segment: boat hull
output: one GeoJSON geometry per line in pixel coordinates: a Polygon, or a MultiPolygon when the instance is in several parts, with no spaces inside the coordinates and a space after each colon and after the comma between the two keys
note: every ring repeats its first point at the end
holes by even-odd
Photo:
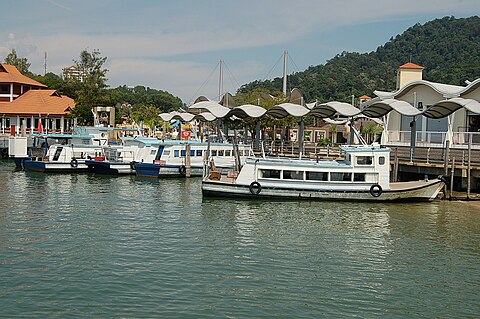
{"type": "Polygon", "coordinates": [[[116,175],[122,175],[135,174],[135,168],[133,163],[121,162],[95,161],[97,160],[87,160],[86,163],[89,171],[97,174],[116,175]]]}
{"type": "Polygon", "coordinates": [[[237,198],[241,197],[263,199],[303,199],[314,200],[337,201],[368,201],[372,202],[383,201],[399,202],[416,201],[433,201],[444,186],[444,182],[439,179],[426,181],[406,182],[398,187],[393,182],[391,189],[382,191],[374,194],[369,190],[334,190],[325,188],[319,189],[284,188],[277,186],[272,186],[242,185],[232,183],[216,181],[202,181],[202,194],[207,197],[233,197],[237,198]]]}
{"type": "Polygon", "coordinates": [[[76,166],[72,166],[70,162],[47,162],[41,161],[25,160],[23,163],[23,167],[25,171],[39,172],[46,173],[63,173],[88,172],[88,166],[82,161],[78,160],[76,166]]]}
{"type": "MultiPolygon", "coordinates": [[[[182,177],[186,176],[186,167],[183,165],[162,165],[146,163],[135,163],[135,167],[136,175],[140,177],[158,178],[167,177],[182,177]]],[[[194,177],[196,176],[200,177],[203,173],[203,167],[191,167],[190,176],[194,177]]]]}

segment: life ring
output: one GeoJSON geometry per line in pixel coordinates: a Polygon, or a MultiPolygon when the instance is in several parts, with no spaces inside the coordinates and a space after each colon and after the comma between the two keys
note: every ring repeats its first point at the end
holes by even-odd
{"type": "Polygon", "coordinates": [[[257,195],[261,193],[262,187],[259,182],[255,181],[249,185],[249,190],[252,195],[257,195]]]}
{"type": "Polygon", "coordinates": [[[379,184],[375,184],[371,186],[369,191],[372,196],[375,197],[379,197],[382,193],[382,188],[379,184]]]}
{"type": "Polygon", "coordinates": [[[185,176],[186,174],[186,169],[185,165],[181,165],[179,168],[179,171],[180,175],[185,176]]]}
{"type": "Polygon", "coordinates": [[[70,163],[71,167],[74,168],[78,167],[78,161],[74,158],[73,158],[70,163]]]}

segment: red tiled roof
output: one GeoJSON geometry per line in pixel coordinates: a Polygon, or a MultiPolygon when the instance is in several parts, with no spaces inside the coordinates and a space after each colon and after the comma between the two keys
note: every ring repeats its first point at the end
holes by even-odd
{"type": "Polygon", "coordinates": [[[47,86],[28,77],[20,73],[15,66],[7,64],[0,63],[0,83],[16,83],[23,84],[40,87],[47,87],[47,86]]]}
{"type": "Polygon", "coordinates": [[[0,113],[5,114],[32,115],[36,115],[40,114],[45,115],[64,115],[70,112],[75,106],[75,101],[69,97],[60,95],[56,90],[30,90],[11,102],[4,102],[0,103],[0,113]]]}
{"type": "Polygon", "coordinates": [[[409,62],[407,63],[406,63],[399,67],[399,69],[424,69],[424,67],[410,62],[409,62]]]}

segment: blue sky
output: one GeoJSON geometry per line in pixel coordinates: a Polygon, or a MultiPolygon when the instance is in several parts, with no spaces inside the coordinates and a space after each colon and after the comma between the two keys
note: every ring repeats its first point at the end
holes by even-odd
{"type": "Polygon", "coordinates": [[[289,72],[303,71],[310,66],[322,64],[342,51],[369,52],[416,23],[422,23],[445,16],[466,17],[480,14],[480,2],[476,0],[328,0],[236,0],[170,0],[18,0],[2,3],[3,16],[0,20],[0,57],[2,61],[13,48],[20,57],[28,57],[33,73],[44,74],[44,55],[47,51],[47,72],[60,74],[62,68],[73,64],[82,50],[100,50],[102,56],[107,57],[108,83],[111,87],[141,85],[170,92],[187,104],[201,94],[216,100],[218,95],[218,64],[220,59],[225,60],[224,79],[224,90],[234,94],[240,85],[256,80],[270,79],[282,75],[282,65],[279,61],[285,49],[289,52],[289,72]]]}

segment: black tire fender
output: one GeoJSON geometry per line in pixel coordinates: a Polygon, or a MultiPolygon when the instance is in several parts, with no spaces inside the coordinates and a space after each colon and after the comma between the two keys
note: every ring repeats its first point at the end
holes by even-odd
{"type": "Polygon", "coordinates": [[[71,167],[74,168],[78,167],[78,163],[77,159],[73,158],[70,163],[71,167]]]}
{"type": "Polygon", "coordinates": [[[256,181],[253,181],[249,186],[249,190],[252,195],[257,195],[261,193],[262,187],[260,183],[256,181]]]}
{"type": "Polygon", "coordinates": [[[181,165],[179,168],[179,171],[180,175],[185,176],[186,174],[186,169],[185,165],[181,165]]]}
{"type": "Polygon", "coordinates": [[[379,197],[382,193],[383,192],[382,187],[378,184],[373,184],[370,188],[369,193],[374,197],[379,197]]]}

